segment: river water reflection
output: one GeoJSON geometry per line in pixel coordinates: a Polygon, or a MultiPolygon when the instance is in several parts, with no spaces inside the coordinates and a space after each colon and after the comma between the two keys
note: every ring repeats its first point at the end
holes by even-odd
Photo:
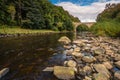
{"type": "MultiPolygon", "coordinates": [[[[62,50],[61,46],[58,42],[57,40],[62,36],[66,36],[65,35],[71,39],[73,39],[73,34],[71,33],[57,33],[55,34],[45,34],[41,35],[27,36],[15,37],[1,38],[0,41],[0,70],[4,68],[4,67],[8,67],[10,68],[10,72],[5,76],[1,79],[4,80],[54,80],[52,79],[56,80],[53,75],[49,75],[49,73],[43,73],[42,71],[45,67],[50,66],[56,65],[60,65],[59,63],[55,62],[59,57],[57,58],[52,56],[57,56],[55,55],[52,54],[58,53],[61,49],[62,50]]],[[[60,54],[59,56],[61,56],[60,54]]]]}

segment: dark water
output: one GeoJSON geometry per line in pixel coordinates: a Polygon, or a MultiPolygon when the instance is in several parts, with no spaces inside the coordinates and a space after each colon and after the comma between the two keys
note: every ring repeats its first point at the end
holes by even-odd
{"type": "Polygon", "coordinates": [[[6,67],[8,67],[10,68],[10,72],[5,76],[1,79],[4,80],[57,80],[51,73],[42,71],[45,67],[57,65],[62,65],[59,62],[60,56],[63,56],[64,55],[58,54],[56,55],[55,53],[60,53],[62,49],[60,44],[59,44],[57,40],[62,36],[66,35],[67,36],[71,39],[73,39],[73,35],[72,33],[60,34],[56,33],[58,34],[49,34],[39,35],[29,36],[15,37],[1,38],[0,41],[0,70],[6,67]],[[59,55],[59,57],[57,56],[58,55],[59,55]]]}

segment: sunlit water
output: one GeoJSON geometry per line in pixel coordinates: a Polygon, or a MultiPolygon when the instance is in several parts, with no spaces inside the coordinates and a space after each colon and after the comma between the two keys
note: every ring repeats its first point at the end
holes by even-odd
{"type": "Polygon", "coordinates": [[[0,70],[6,67],[10,68],[10,72],[7,75],[2,78],[2,80],[54,80],[52,79],[57,80],[52,74],[52,73],[47,72],[43,72],[42,70],[47,67],[57,65],[62,65],[62,62],[61,64],[60,60],[64,60],[65,56],[64,54],[60,54],[62,49],[61,45],[60,44],[57,40],[62,36],[66,35],[67,36],[71,39],[73,39],[73,35],[72,33],[60,34],[56,33],[58,34],[48,34],[40,35],[26,36],[16,37],[0,38],[0,70]]]}

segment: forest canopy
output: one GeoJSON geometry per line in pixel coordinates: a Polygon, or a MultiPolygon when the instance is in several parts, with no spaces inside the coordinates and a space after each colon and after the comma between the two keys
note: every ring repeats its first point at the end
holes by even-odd
{"type": "Polygon", "coordinates": [[[61,7],[60,6],[56,6],[52,4],[47,0],[0,0],[0,25],[16,26],[20,26],[21,28],[36,29],[49,29],[63,31],[61,30],[66,30],[70,31],[73,30],[73,26],[72,22],[80,22],[78,18],[74,17],[71,15],[61,7]]]}

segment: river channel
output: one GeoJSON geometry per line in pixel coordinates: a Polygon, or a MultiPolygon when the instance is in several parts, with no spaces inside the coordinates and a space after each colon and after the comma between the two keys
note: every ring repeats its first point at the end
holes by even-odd
{"type": "Polygon", "coordinates": [[[70,38],[72,41],[73,37],[73,34],[71,33],[56,33],[52,34],[48,34],[27,36],[14,37],[0,38],[0,70],[7,67],[10,69],[9,73],[0,80],[57,80],[51,73],[47,72],[47,73],[42,71],[44,68],[56,65],[62,65],[59,62],[59,57],[62,55],[55,56],[56,53],[60,53],[62,49],[62,48],[58,40],[61,36],[66,36],[70,38]]]}

